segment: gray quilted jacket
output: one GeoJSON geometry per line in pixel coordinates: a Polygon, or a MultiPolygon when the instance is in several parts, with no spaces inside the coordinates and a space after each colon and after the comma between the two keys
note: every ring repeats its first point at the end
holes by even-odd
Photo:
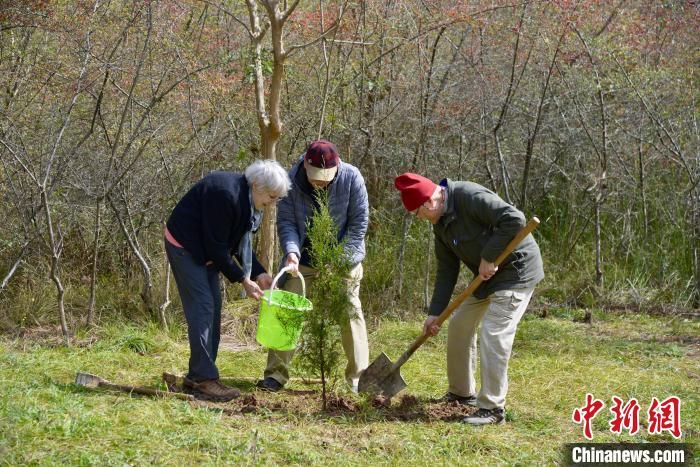
{"type": "MultiPolygon", "coordinates": [[[[337,176],[329,186],[329,212],[339,228],[337,237],[339,241],[345,239],[345,250],[353,266],[358,265],[365,257],[365,244],[364,239],[368,225],[369,209],[368,198],[364,180],[359,170],[349,163],[341,162],[337,176]]],[[[313,212],[313,201],[295,182],[297,172],[303,164],[303,157],[290,169],[289,176],[292,181],[292,187],[288,195],[277,204],[277,226],[280,245],[284,254],[283,261],[289,253],[294,253],[301,257],[301,249],[306,237],[306,222],[313,212]]]]}

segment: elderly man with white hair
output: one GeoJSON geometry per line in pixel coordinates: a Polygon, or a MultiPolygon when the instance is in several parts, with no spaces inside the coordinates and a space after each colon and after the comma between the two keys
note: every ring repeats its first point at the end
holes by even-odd
{"type": "Polygon", "coordinates": [[[270,287],[272,278],[259,262],[252,250],[251,234],[257,230],[262,218],[262,210],[286,196],[291,184],[287,173],[277,162],[270,160],[258,160],[251,164],[243,174],[220,171],[211,173],[194,185],[175,207],[167,222],[165,230],[165,247],[178,288],[187,322],[190,348],[189,370],[183,384],[201,397],[213,400],[228,401],[240,395],[239,389],[221,384],[215,362],[219,346],[221,319],[220,271],[229,281],[241,283],[249,297],[260,299],[263,290],[270,287]],[[232,252],[238,262],[232,261],[232,252]]]}

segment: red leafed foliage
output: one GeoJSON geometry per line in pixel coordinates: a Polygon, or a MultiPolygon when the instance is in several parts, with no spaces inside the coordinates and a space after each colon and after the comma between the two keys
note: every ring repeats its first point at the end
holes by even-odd
{"type": "Polygon", "coordinates": [[[49,0],[0,0],[0,30],[13,27],[27,27],[35,25],[38,21],[49,16],[51,3],[49,0]]]}

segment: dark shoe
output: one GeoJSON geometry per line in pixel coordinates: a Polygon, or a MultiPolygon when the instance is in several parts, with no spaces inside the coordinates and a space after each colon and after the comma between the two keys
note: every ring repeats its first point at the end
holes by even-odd
{"type": "Polygon", "coordinates": [[[196,382],[185,377],[183,381],[183,386],[195,392],[195,397],[202,399],[224,402],[229,401],[240,396],[241,394],[237,388],[228,386],[223,384],[217,379],[206,380],[201,382],[196,382]]]}
{"type": "Polygon", "coordinates": [[[457,402],[462,405],[476,407],[476,396],[460,396],[450,392],[447,392],[440,400],[440,402],[449,403],[457,402]]]}
{"type": "Polygon", "coordinates": [[[503,408],[486,409],[481,408],[473,414],[462,419],[462,423],[464,423],[476,426],[480,426],[492,424],[501,424],[505,423],[505,412],[503,408]]]}
{"type": "Polygon", "coordinates": [[[182,383],[183,388],[192,389],[194,389],[197,384],[196,382],[190,379],[186,376],[183,376],[183,385],[182,383]]]}
{"type": "Polygon", "coordinates": [[[275,379],[271,377],[267,377],[261,380],[256,383],[256,387],[268,391],[272,392],[276,392],[282,389],[284,385],[280,383],[275,379]]]}

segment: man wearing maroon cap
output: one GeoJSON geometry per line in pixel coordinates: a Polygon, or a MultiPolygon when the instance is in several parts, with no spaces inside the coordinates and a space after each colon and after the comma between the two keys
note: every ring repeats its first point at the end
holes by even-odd
{"type": "MultiPolygon", "coordinates": [[[[342,343],[348,362],[345,372],[347,383],[356,391],[360,373],[368,366],[369,355],[366,327],[359,298],[359,288],[363,272],[361,263],[365,255],[364,238],[367,230],[369,213],[367,192],[363,178],[358,169],[347,162],[341,162],[335,144],[325,140],[313,141],[289,173],[293,186],[287,197],[278,203],[277,224],[280,245],[284,254],[283,265],[292,267],[292,276],[282,286],[284,290],[302,294],[301,280],[297,276],[300,272],[309,286],[318,272],[311,267],[310,255],[311,245],[306,233],[308,224],[318,203],[314,191],[326,190],[328,195],[329,211],[338,228],[337,238],[345,242],[345,253],[352,265],[347,293],[352,304],[351,321],[342,331],[342,343]]],[[[279,391],[289,379],[288,366],[294,352],[269,350],[264,379],[258,381],[257,386],[270,391],[279,391]]]]}
{"type": "Polygon", "coordinates": [[[475,426],[505,422],[505,400],[508,388],[507,369],[517,326],[527,307],[536,285],[544,276],[542,260],[539,249],[532,235],[528,235],[499,267],[493,263],[509,242],[526,223],[524,214],[483,186],[470,182],[442,180],[439,185],[424,177],[411,173],[404,173],[395,179],[395,186],[400,192],[404,207],[421,219],[427,220],[433,224],[437,270],[433,294],[428,316],[424,325],[424,334],[437,335],[440,327],[434,323],[438,316],[447,306],[456,284],[462,262],[476,275],[480,275],[484,282],[454,311],[448,327],[447,362],[449,389],[443,400],[476,406],[480,409],[462,420],[475,426]],[[480,323],[481,387],[477,395],[475,380],[477,341],[475,332],[480,323]]]}

